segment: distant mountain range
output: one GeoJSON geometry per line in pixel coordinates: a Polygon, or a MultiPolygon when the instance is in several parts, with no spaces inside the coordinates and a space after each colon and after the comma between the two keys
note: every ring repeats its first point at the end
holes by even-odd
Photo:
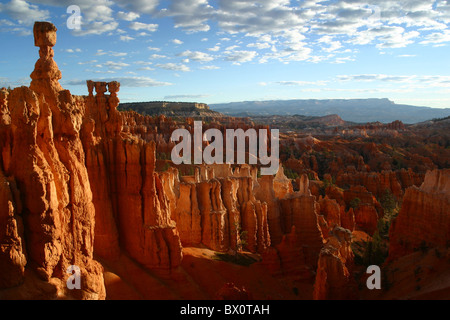
{"type": "Polygon", "coordinates": [[[310,100],[287,100],[253,101],[236,102],[221,104],[214,104],[210,105],[211,109],[230,116],[254,116],[277,115],[293,115],[316,116],[323,116],[335,114],[339,115],[343,120],[360,123],[375,122],[389,123],[398,120],[408,124],[412,124],[438,118],[443,118],[450,115],[450,108],[441,109],[437,108],[421,107],[409,105],[396,104],[388,99],[340,99],[318,100],[312,99],[310,100]]]}

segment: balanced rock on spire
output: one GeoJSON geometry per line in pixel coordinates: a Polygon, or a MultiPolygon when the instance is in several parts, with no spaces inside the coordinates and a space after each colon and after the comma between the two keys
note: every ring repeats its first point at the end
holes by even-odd
{"type": "Polygon", "coordinates": [[[39,94],[43,94],[47,99],[56,96],[57,93],[63,89],[58,81],[62,78],[62,74],[53,58],[54,54],[53,47],[56,43],[56,33],[57,29],[51,22],[35,22],[33,30],[34,33],[35,45],[40,48],[39,53],[40,59],[36,62],[34,71],[32,72],[30,76],[32,80],[29,88],[39,94]]]}

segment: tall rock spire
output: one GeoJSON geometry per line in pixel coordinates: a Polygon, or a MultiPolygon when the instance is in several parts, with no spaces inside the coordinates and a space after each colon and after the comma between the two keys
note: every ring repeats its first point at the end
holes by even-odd
{"type": "Polygon", "coordinates": [[[51,22],[35,22],[33,30],[35,45],[40,48],[39,53],[40,59],[36,62],[34,71],[32,72],[30,76],[32,80],[30,86],[32,90],[39,94],[44,94],[47,100],[52,97],[56,97],[58,92],[63,90],[58,81],[62,78],[62,74],[53,58],[54,54],[53,47],[56,43],[56,33],[57,29],[51,22]]]}

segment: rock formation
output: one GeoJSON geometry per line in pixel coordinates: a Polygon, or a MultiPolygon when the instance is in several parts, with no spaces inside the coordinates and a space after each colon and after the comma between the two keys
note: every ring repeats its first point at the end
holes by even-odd
{"type": "Polygon", "coordinates": [[[1,241],[0,246],[0,276],[0,288],[10,288],[21,284],[24,279],[25,268],[27,260],[25,255],[26,251],[23,234],[23,225],[21,213],[22,211],[20,198],[15,181],[11,179],[9,182],[2,172],[0,172],[0,237],[1,241]]]}
{"type": "MultiPolygon", "coordinates": [[[[353,211],[354,221],[355,227],[371,235],[376,231],[378,221],[384,214],[383,208],[374,196],[363,186],[356,186],[344,191],[344,199],[348,207],[352,207],[353,211]]],[[[350,213],[349,219],[352,220],[352,214],[350,213]]],[[[350,225],[346,225],[351,227],[352,223],[350,220],[350,225]]]]}
{"type": "MultiPolygon", "coordinates": [[[[23,87],[7,92],[2,91],[2,121],[1,128],[2,138],[2,204],[0,225],[2,232],[2,266],[11,273],[1,281],[2,289],[19,285],[25,281],[26,269],[36,273],[41,282],[36,282],[35,288],[43,287],[50,283],[54,288],[53,295],[36,290],[33,297],[46,298],[71,296],[86,299],[105,299],[105,292],[101,265],[93,259],[94,250],[100,257],[113,260],[118,258],[122,249],[144,266],[167,274],[180,263],[182,257],[180,241],[159,174],[155,172],[156,144],[152,141],[147,142],[123,130],[124,117],[116,110],[119,103],[117,93],[121,84],[87,81],[89,95],[84,97],[73,96],[58,83],[61,73],[53,59],[53,47],[56,42],[56,29],[52,24],[43,22],[34,24],[35,45],[40,47],[39,57],[32,75],[31,88],[23,87]],[[81,268],[82,290],[67,291],[65,281],[70,276],[66,271],[71,264],[81,268]]],[[[14,297],[14,293],[9,290],[5,297],[14,297]]]]}
{"type": "MultiPolygon", "coordinates": [[[[25,282],[24,276],[30,278],[37,276],[35,283],[36,293],[27,298],[52,298],[68,296],[85,299],[105,299],[105,291],[101,265],[93,259],[95,211],[92,201],[92,193],[85,164],[85,155],[80,137],[80,132],[84,110],[79,107],[79,99],[71,96],[69,92],[62,89],[58,82],[62,75],[53,59],[53,47],[56,41],[56,29],[51,23],[37,22],[34,27],[35,45],[40,47],[39,53],[40,57],[31,76],[32,80],[30,88],[22,87],[12,90],[3,102],[2,109],[9,109],[11,122],[2,124],[2,155],[9,155],[2,158],[1,190],[2,200],[1,219],[2,253],[8,259],[1,262],[13,277],[6,281],[2,281],[2,289],[19,285],[25,282]],[[81,268],[81,290],[71,291],[67,290],[65,281],[69,276],[66,269],[73,264],[81,268]],[[45,291],[43,288],[49,285],[54,289],[45,291]]],[[[5,291],[4,298],[14,297],[14,291],[5,291]]]]}
{"type": "Polygon", "coordinates": [[[350,247],[351,241],[351,233],[347,230],[339,227],[335,227],[327,240],[325,245],[320,253],[313,294],[313,298],[317,300],[344,300],[357,298],[356,289],[356,281],[352,278],[353,258],[353,253],[350,247]]]}
{"type": "MultiPolygon", "coordinates": [[[[275,198],[279,212],[279,221],[275,225],[281,230],[281,241],[273,245],[263,256],[263,264],[265,264],[272,274],[288,276],[294,279],[302,281],[307,281],[313,277],[313,273],[316,269],[320,251],[323,245],[323,237],[319,222],[318,211],[316,206],[315,197],[311,195],[309,188],[309,181],[305,175],[301,180],[300,192],[289,193],[282,199],[275,198]]],[[[269,223],[269,230],[272,236],[272,229],[269,223]]]]}
{"type": "Polygon", "coordinates": [[[199,173],[193,181],[180,182],[166,187],[176,191],[178,196],[172,217],[176,222],[183,245],[197,245],[202,244],[217,251],[238,250],[242,241],[245,240],[245,250],[262,253],[271,244],[270,239],[267,214],[267,205],[256,199],[253,192],[254,178],[239,167],[232,173],[230,166],[208,166],[202,165],[197,168],[199,173]],[[244,233],[246,239],[240,239],[244,233]]]}
{"type": "Polygon", "coordinates": [[[420,188],[414,186],[407,189],[403,201],[402,207],[390,230],[389,260],[393,260],[400,257],[421,249],[436,247],[448,247],[450,243],[450,172],[449,169],[431,171],[427,173],[424,181],[420,188]]]}
{"type": "Polygon", "coordinates": [[[172,219],[168,198],[166,194],[159,174],[155,172],[156,146],[154,141],[145,141],[123,130],[124,116],[116,109],[118,104],[117,93],[120,85],[116,82],[88,82],[89,96],[85,97],[85,104],[88,111],[83,123],[83,143],[87,156],[86,164],[93,187],[94,201],[96,212],[98,239],[96,243],[96,253],[102,257],[112,259],[117,258],[120,246],[137,261],[147,268],[158,270],[166,274],[180,263],[182,256],[178,232],[172,219]],[[111,95],[105,94],[108,88],[111,95]],[[92,94],[95,87],[96,95],[92,94]]]}

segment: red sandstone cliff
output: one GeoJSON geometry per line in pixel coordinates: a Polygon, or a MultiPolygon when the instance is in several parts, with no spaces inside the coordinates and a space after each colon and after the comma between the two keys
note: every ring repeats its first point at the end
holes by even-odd
{"type": "Polygon", "coordinates": [[[393,260],[413,252],[423,247],[447,247],[450,243],[450,169],[429,171],[426,175],[425,180],[419,189],[414,186],[407,189],[404,197],[402,207],[390,230],[390,237],[389,260],[393,260]]]}
{"type": "Polygon", "coordinates": [[[347,230],[336,226],[332,231],[323,248],[320,253],[314,287],[313,298],[317,300],[338,300],[357,299],[356,281],[353,278],[352,272],[353,264],[353,253],[350,247],[351,241],[351,233],[347,230]]]}
{"type": "Polygon", "coordinates": [[[192,181],[179,181],[176,177],[171,184],[166,184],[167,193],[170,189],[178,195],[172,216],[177,225],[183,245],[197,245],[201,244],[218,251],[236,250],[241,249],[241,241],[245,240],[245,249],[254,252],[264,252],[266,248],[270,246],[270,238],[267,219],[267,205],[255,199],[253,188],[255,181],[251,175],[238,168],[233,172],[230,166],[203,166],[198,167],[197,174],[192,181]],[[245,233],[245,239],[241,239],[241,235],[245,233]]]}
{"type": "Polygon", "coordinates": [[[34,29],[35,45],[39,47],[39,59],[31,76],[32,80],[30,88],[22,87],[14,89],[2,102],[2,109],[9,109],[11,122],[2,122],[2,191],[1,213],[2,255],[2,277],[14,276],[8,280],[2,279],[0,289],[14,287],[1,293],[4,298],[15,297],[20,293],[23,298],[52,298],[70,296],[85,299],[105,299],[105,291],[101,265],[93,259],[94,225],[95,210],[92,201],[92,193],[85,164],[85,155],[80,137],[80,129],[84,111],[78,98],[71,96],[69,92],[62,89],[58,82],[62,75],[53,59],[53,47],[56,42],[56,29],[51,23],[36,23],[34,29]],[[65,280],[70,276],[65,272],[70,265],[77,265],[81,270],[81,290],[71,291],[67,290],[65,280]],[[20,285],[30,286],[30,281],[34,282],[30,289],[19,292],[20,285]],[[3,267],[12,272],[4,274],[3,267]]]}

